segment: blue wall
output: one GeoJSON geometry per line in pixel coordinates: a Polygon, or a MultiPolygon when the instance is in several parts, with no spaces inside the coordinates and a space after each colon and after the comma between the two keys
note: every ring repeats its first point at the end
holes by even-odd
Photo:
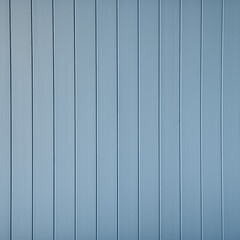
{"type": "Polygon", "coordinates": [[[0,240],[54,239],[59,240],[87,239],[112,240],[117,239],[208,240],[221,239],[240,240],[240,37],[240,1],[234,0],[34,0],[0,0],[0,240]]]}

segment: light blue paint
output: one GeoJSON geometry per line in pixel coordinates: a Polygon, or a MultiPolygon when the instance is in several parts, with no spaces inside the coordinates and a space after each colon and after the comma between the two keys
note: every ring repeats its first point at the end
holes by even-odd
{"type": "Polygon", "coordinates": [[[224,9],[224,24],[223,59],[223,64],[222,68],[223,73],[222,92],[222,101],[223,107],[222,111],[223,137],[223,186],[224,228],[224,235],[225,239],[239,239],[240,233],[240,229],[238,225],[240,221],[240,187],[239,183],[240,175],[239,176],[240,168],[240,100],[240,70],[239,66],[240,62],[240,47],[239,43],[240,39],[240,29],[239,27],[240,17],[239,13],[240,9],[240,2],[232,0],[227,1],[225,0],[224,9]]]}
{"type": "Polygon", "coordinates": [[[118,159],[117,152],[117,116],[118,112],[117,103],[117,57],[116,12],[116,1],[103,0],[97,2],[97,62],[97,143],[97,222],[97,239],[102,240],[112,240],[117,239],[117,163],[118,159]]]}
{"type": "Polygon", "coordinates": [[[118,184],[118,208],[119,212],[118,217],[118,238],[123,240],[129,238],[133,240],[138,238],[138,154],[138,142],[139,138],[138,129],[138,47],[137,43],[138,35],[137,20],[138,12],[136,11],[137,7],[137,0],[126,0],[122,1],[119,1],[118,16],[118,55],[119,79],[118,88],[119,130],[119,134],[118,138],[119,144],[118,184]]]}
{"type": "Polygon", "coordinates": [[[54,232],[55,239],[66,239],[73,240],[75,237],[75,163],[74,126],[74,54],[74,20],[73,16],[74,8],[73,2],[68,2],[64,0],[54,0],[54,88],[54,137],[55,141],[54,148],[54,163],[55,179],[54,218],[55,227],[54,232]]]}
{"type": "Polygon", "coordinates": [[[158,99],[158,84],[159,80],[158,71],[159,64],[158,59],[158,1],[154,0],[148,1],[140,0],[139,5],[139,90],[138,95],[139,93],[139,239],[158,239],[159,235],[159,183],[158,174],[159,170],[158,141],[158,112],[159,108],[158,99]]]}
{"type": "Polygon", "coordinates": [[[76,18],[75,22],[76,26],[75,32],[76,36],[76,146],[77,150],[76,155],[76,168],[77,174],[76,185],[77,196],[76,200],[77,226],[77,239],[96,239],[96,167],[96,70],[95,39],[96,35],[95,30],[95,0],[83,0],[79,1],[76,1],[76,9],[75,13],[76,18]]]}
{"type": "Polygon", "coordinates": [[[240,220],[240,189],[239,185],[240,157],[240,27],[240,3],[235,0],[108,0],[0,0],[0,213],[0,239],[105,239],[236,239],[240,238],[239,224],[240,220]]]}
{"type": "Polygon", "coordinates": [[[24,239],[28,240],[32,238],[32,67],[31,63],[32,57],[31,30],[31,0],[22,0],[21,2],[17,0],[13,0],[11,3],[11,59],[12,81],[12,153],[12,193],[11,210],[12,208],[11,221],[12,239],[15,240],[20,239],[24,239]]]}
{"type": "Polygon", "coordinates": [[[202,119],[201,126],[201,143],[202,177],[202,207],[203,239],[209,240],[214,239],[221,239],[222,230],[221,223],[221,152],[221,44],[222,22],[222,0],[217,0],[203,1],[202,24],[202,59],[201,100],[202,104],[201,115],[202,119]]]}
{"type": "Polygon", "coordinates": [[[11,166],[10,159],[10,50],[10,42],[9,11],[9,3],[6,1],[0,1],[0,197],[0,239],[4,239],[9,240],[10,238],[10,178],[10,170],[11,166]]]}
{"type": "Polygon", "coordinates": [[[161,197],[160,202],[160,213],[160,225],[161,239],[171,239],[176,240],[180,238],[180,178],[179,143],[179,62],[179,42],[180,38],[179,23],[180,4],[179,0],[161,0],[161,10],[160,19],[161,23],[160,28],[160,50],[161,54],[160,61],[160,130],[160,182],[160,193],[161,197]]]}
{"type": "Polygon", "coordinates": [[[33,27],[33,204],[34,208],[33,211],[33,235],[34,239],[51,239],[53,235],[53,65],[52,12],[52,2],[49,0],[34,0],[32,5],[33,27]]]}
{"type": "Polygon", "coordinates": [[[200,86],[201,82],[200,68],[201,56],[201,0],[183,0],[181,8],[181,56],[180,83],[181,87],[180,98],[180,126],[181,144],[180,148],[181,154],[181,178],[182,182],[181,191],[182,217],[182,239],[191,240],[189,239],[201,240],[201,181],[200,177],[201,173],[201,159],[200,150],[201,146],[200,142],[201,138],[200,131],[201,131],[200,124],[201,111],[200,98],[201,90],[200,86]]]}

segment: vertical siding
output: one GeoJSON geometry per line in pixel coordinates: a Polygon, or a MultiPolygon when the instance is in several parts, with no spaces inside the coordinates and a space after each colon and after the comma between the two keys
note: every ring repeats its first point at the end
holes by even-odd
{"type": "Polygon", "coordinates": [[[240,159],[240,109],[239,105],[240,101],[240,70],[239,66],[240,62],[240,47],[239,43],[240,39],[240,29],[238,24],[240,20],[239,10],[240,12],[240,2],[231,0],[228,1],[224,0],[224,14],[223,43],[223,61],[222,98],[223,124],[222,128],[223,139],[222,137],[223,145],[223,185],[224,223],[223,227],[225,239],[238,239],[240,235],[240,230],[237,223],[240,221],[240,187],[239,183],[240,159]]]}
{"type": "Polygon", "coordinates": [[[160,217],[161,239],[171,239],[175,240],[180,238],[181,205],[180,192],[180,172],[179,129],[179,119],[180,115],[179,102],[179,93],[180,89],[179,82],[179,69],[180,47],[179,49],[180,39],[179,23],[180,15],[180,0],[161,0],[160,23],[160,50],[161,54],[160,59],[160,130],[160,138],[160,181],[161,179],[160,192],[161,215],[160,217]]]}
{"type": "Polygon", "coordinates": [[[82,0],[80,1],[76,1],[75,10],[75,18],[76,64],[76,136],[76,182],[76,192],[77,234],[77,239],[96,239],[96,46],[96,27],[95,8],[96,10],[95,0],[82,0]]]}
{"type": "Polygon", "coordinates": [[[222,27],[222,0],[217,1],[214,0],[210,1],[202,1],[202,28],[201,32],[202,36],[201,69],[201,115],[202,119],[201,126],[201,146],[202,176],[202,229],[203,239],[221,239],[222,232],[221,219],[222,210],[221,191],[221,108],[221,59],[222,45],[221,41],[222,27]]]}
{"type": "Polygon", "coordinates": [[[201,42],[201,0],[183,0],[181,7],[181,54],[180,59],[181,63],[180,76],[180,83],[181,87],[180,98],[180,126],[181,130],[180,134],[181,148],[180,146],[181,158],[181,177],[182,183],[181,187],[182,221],[182,239],[201,239],[201,193],[200,180],[201,167],[200,142],[201,138],[200,131],[200,95],[201,91],[200,82],[200,63],[201,59],[200,56],[201,50],[200,46],[201,42]]]}
{"type": "Polygon", "coordinates": [[[240,239],[239,225],[240,219],[240,188],[238,183],[240,179],[240,105],[240,56],[239,41],[240,3],[234,0],[42,0],[0,0],[0,213],[0,239],[142,239],[240,239]]]}
{"type": "Polygon", "coordinates": [[[32,2],[33,24],[33,104],[33,235],[34,239],[51,239],[53,235],[53,63],[52,26],[52,2],[48,0],[35,0],[32,2]]]}
{"type": "Polygon", "coordinates": [[[139,27],[138,31],[139,43],[139,93],[138,91],[139,97],[139,239],[158,239],[159,231],[159,204],[158,193],[159,189],[158,172],[158,102],[158,1],[154,0],[147,1],[141,0],[139,2],[139,27]]]}
{"type": "Polygon", "coordinates": [[[119,144],[118,179],[118,207],[119,211],[118,218],[118,239],[138,239],[138,159],[138,142],[139,138],[138,131],[138,44],[136,44],[138,39],[138,0],[123,0],[119,1],[118,16],[118,56],[119,76],[118,91],[118,110],[119,114],[118,123],[118,128],[119,132],[118,139],[119,144]]]}
{"type": "Polygon", "coordinates": [[[11,59],[12,81],[12,153],[12,199],[11,203],[12,207],[11,222],[12,239],[32,239],[32,50],[31,15],[31,0],[11,0],[11,59]]]}
{"type": "Polygon", "coordinates": [[[0,3],[0,115],[1,113],[0,122],[0,197],[0,239],[10,239],[10,193],[11,185],[10,181],[11,161],[10,139],[11,137],[10,129],[11,121],[10,115],[11,113],[11,100],[10,89],[11,85],[10,72],[10,29],[9,2],[6,0],[2,0],[0,3]]]}
{"type": "Polygon", "coordinates": [[[117,75],[117,26],[116,1],[100,0],[97,3],[97,48],[97,238],[100,240],[112,240],[117,239],[118,223],[117,225],[118,213],[117,204],[118,168],[118,144],[117,117],[118,113],[117,102],[118,82],[117,75]]]}
{"type": "Polygon", "coordinates": [[[75,155],[74,120],[74,110],[75,106],[74,97],[74,46],[74,6],[73,1],[55,0],[53,5],[54,17],[54,129],[54,136],[55,140],[54,149],[54,171],[55,175],[54,188],[55,195],[54,202],[54,212],[55,216],[54,220],[55,226],[55,239],[67,239],[71,240],[75,239],[75,155]]]}

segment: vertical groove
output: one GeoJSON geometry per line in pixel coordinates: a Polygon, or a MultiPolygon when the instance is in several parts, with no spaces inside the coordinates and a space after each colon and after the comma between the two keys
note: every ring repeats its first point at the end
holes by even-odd
{"type": "Polygon", "coordinates": [[[96,240],[98,239],[98,52],[97,33],[97,0],[95,0],[95,76],[96,86],[95,90],[96,102],[95,101],[96,107],[96,146],[96,240]]]}
{"type": "Polygon", "coordinates": [[[161,239],[161,178],[160,173],[161,175],[161,96],[160,98],[161,90],[161,19],[160,15],[161,11],[161,0],[158,0],[158,186],[158,193],[159,211],[158,215],[159,227],[159,233],[158,231],[159,237],[158,235],[159,240],[161,239]]]}
{"type": "Polygon", "coordinates": [[[203,239],[203,171],[202,152],[202,93],[203,75],[203,0],[201,0],[201,13],[200,32],[200,221],[201,239],[203,239]]]}
{"type": "Polygon", "coordinates": [[[224,0],[222,0],[222,4],[221,23],[221,85],[220,102],[221,100],[220,106],[221,104],[220,111],[220,123],[221,127],[220,131],[221,143],[221,231],[222,229],[221,236],[222,240],[224,240],[224,194],[223,169],[223,67],[224,41],[224,0]]]}
{"type": "Polygon", "coordinates": [[[139,69],[140,63],[140,52],[139,54],[140,48],[140,0],[137,0],[137,70],[138,88],[138,128],[138,239],[140,239],[140,67],[139,69]]]}
{"type": "Polygon", "coordinates": [[[182,128],[181,119],[182,115],[181,114],[181,94],[182,88],[181,90],[182,78],[182,0],[180,0],[179,11],[179,208],[180,226],[180,240],[182,239],[182,154],[181,135],[181,126],[182,128]]]}
{"type": "Polygon", "coordinates": [[[9,75],[10,73],[10,130],[9,128],[10,132],[10,230],[9,237],[10,235],[10,240],[12,240],[12,47],[11,26],[11,0],[9,0],[9,33],[10,49],[9,47],[10,54],[9,58],[10,70],[9,75]]]}
{"type": "Polygon", "coordinates": [[[32,207],[31,205],[32,209],[32,226],[31,232],[32,230],[31,236],[32,234],[32,240],[33,240],[34,236],[33,234],[34,226],[33,227],[34,216],[33,197],[33,176],[34,172],[33,163],[34,165],[33,156],[33,122],[33,4],[33,0],[31,0],[31,103],[31,108],[32,114],[31,112],[32,133],[31,139],[32,143],[31,147],[32,149],[32,207]]]}
{"type": "Polygon", "coordinates": [[[76,240],[77,232],[77,213],[76,215],[77,207],[77,180],[76,182],[77,175],[77,171],[76,166],[77,168],[76,147],[76,123],[77,125],[76,116],[76,2],[77,1],[73,0],[73,18],[74,44],[74,53],[73,51],[74,57],[74,239],[76,240]]]}
{"type": "Polygon", "coordinates": [[[119,237],[119,38],[118,40],[119,34],[119,21],[118,16],[119,18],[118,7],[118,0],[116,0],[116,63],[117,81],[117,240],[119,237]]]}
{"type": "Polygon", "coordinates": [[[53,111],[53,240],[55,240],[55,232],[56,228],[55,223],[55,45],[54,40],[55,42],[54,35],[55,28],[54,25],[54,0],[52,0],[52,55],[53,63],[52,61],[53,70],[52,74],[53,74],[53,111]]]}

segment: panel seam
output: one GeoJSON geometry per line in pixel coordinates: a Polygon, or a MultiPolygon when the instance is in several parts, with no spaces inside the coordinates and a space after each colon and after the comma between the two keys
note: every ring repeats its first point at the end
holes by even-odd
{"type": "Polygon", "coordinates": [[[220,105],[221,105],[220,110],[220,129],[221,147],[221,231],[221,236],[222,240],[224,240],[224,181],[223,183],[224,177],[224,172],[223,166],[224,168],[223,161],[223,118],[223,75],[223,64],[224,58],[223,60],[224,54],[224,5],[225,1],[223,0],[222,0],[221,25],[221,82],[220,105]]]}
{"type": "Polygon", "coordinates": [[[161,9],[161,0],[158,0],[158,186],[158,193],[159,209],[158,218],[159,224],[159,228],[158,235],[159,240],[161,239],[161,15],[160,17],[161,9]]]}
{"type": "Polygon", "coordinates": [[[76,215],[77,209],[77,167],[77,150],[76,146],[77,142],[77,137],[76,128],[77,124],[76,115],[77,117],[76,110],[76,0],[73,0],[73,27],[74,41],[73,45],[74,51],[73,49],[74,65],[74,239],[76,240],[77,236],[77,213],[76,215]]]}
{"type": "Polygon", "coordinates": [[[31,0],[31,36],[31,105],[31,118],[32,130],[31,141],[32,159],[32,195],[32,215],[32,224],[31,228],[32,227],[31,231],[32,239],[34,239],[34,205],[33,207],[34,201],[34,196],[33,192],[34,190],[33,186],[34,172],[34,161],[33,156],[34,158],[33,150],[34,146],[33,145],[33,139],[34,135],[33,122],[33,86],[34,82],[33,77],[33,41],[33,1],[31,0]]]}
{"type": "Polygon", "coordinates": [[[116,0],[116,66],[117,80],[117,84],[116,88],[117,92],[117,239],[119,239],[119,38],[118,40],[119,34],[119,21],[118,4],[119,4],[118,0],[116,0]]]}
{"type": "Polygon", "coordinates": [[[55,198],[56,192],[55,194],[56,189],[55,185],[56,179],[55,180],[56,174],[55,175],[56,168],[55,170],[56,165],[55,160],[55,152],[56,148],[55,143],[55,40],[54,36],[55,32],[55,28],[54,23],[55,25],[54,18],[54,0],[52,0],[52,62],[53,69],[52,73],[52,77],[53,83],[52,81],[53,93],[53,133],[53,240],[55,240],[55,233],[56,229],[55,222],[55,198]]]}
{"type": "Polygon", "coordinates": [[[9,75],[10,73],[10,130],[9,128],[10,132],[10,230],[9,228],[10,232],[10,240],[12,240],[12,37],[11,30],[12,32],[11,15],[11,0],[9,0],[9,38],[10,44],[9,48],[10,54],[9,58],[10,70],[9,75]]]}
{"type": "Polygon", "coordinates": [[[203,0],[201,0],[201,12],[200,35],[200,221],[201,239],[203,239],[203,170],[202,151],[202,93],[203,75],[203,0]]]}
{"type": "Polygon", "coordinates": [[[95,93],[96,97],[95,101],[96,107],[96,145],[96,240],[98,240],[98,53],[97,32],[97,0],[95,0],[95,78],[96,84],[95,93]]]}
{"type": "Polygon", "coordinates": [[[180,230],[180,240],[182,239],[182,154],[181,135],[181,129],[182,125],[181,120],[182,115],[181,112],[181,94],[182,88],[181,90],[182,78],[182,0],[180,0],[179,7],[179,212],[180,230]]]}
{"type": "Polygon", "coordinates": [[[140,0],[137,0],[137,70],[138,88],[138,128],[138,239],[140,239],[140,0]]]}

